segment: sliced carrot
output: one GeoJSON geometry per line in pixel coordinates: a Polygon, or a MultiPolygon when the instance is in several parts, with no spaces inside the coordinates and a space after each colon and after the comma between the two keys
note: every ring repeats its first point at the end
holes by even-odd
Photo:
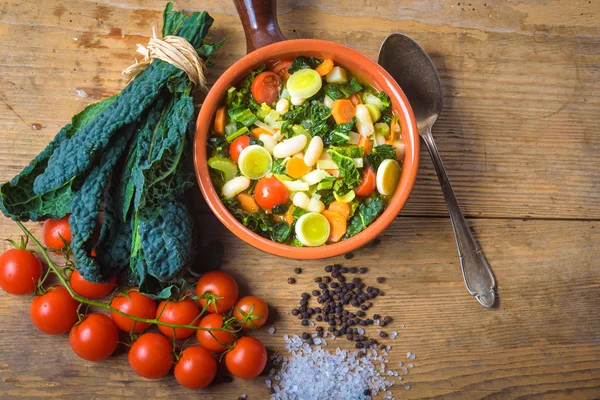
{"type": "Polygon", "coordinates": [[[296,157],[292,157],[287,161],[286,166],[286,174],[293,178],[297,179],[305,175],[313,169],[307,166],[302,158],[296,157]]]}
{"type": "Polygon", "coordinates": [[[277,74],[282,78],[280,79],[287,80],[290,76],[288,70],[291,66],[293,62],[293,60],[282,60],[271,68],[272,71],[277,74]]]}
{"type": "Polygon", "coordinates": [[[347,229],[347,225],[346,220],[339,212],[328,210],[326,210],[321,213],[328,219],[330,226],[330,234],[327,242],[333,243],[337,242],[342,239],[347,229]]]}
{"type": "Polygon", "coordinates": [[[398,123],[398,118],[395,114],[392,118],[390,125],[390,135],[386,143],[387,144],[393,145],[396,140],[396,133],[395,127],[398,123]]]}
{"type": "Polygon", "coordinates": [[[331,112],[337,124],[342,124],[346,123],[351,122],[356,113],[355,105],[349,100],[343,99],[339,99],[334,101],[331,112]]]}
{"type": "Polygon", "coordinates": [[[320,76],[324,76],[328,74],[333,68],[334,64],[333,60],[329,59],[325,59],[324,61],[315,68],[315,71],[319,73],[320,76]]]}
{"type": "Polygon", "coordinates": [[[331,203],[328,208],[330,211],[334,211],[337,212],[341,215],[347,220],[350,214],[350,207],[348,203],[346,203],[340,202],[336,200],[331,203]]]}
{"type": "Polygon", "coordinates": [[[247,193],[241,193],[236,196],[236,198],[240,203],[240,207],[245,211],[251,214],[255,213],[259,211],[259,207],[255,200],[253,196],[247,193]]]}
{"type": "Polygon", "coordinates": [[[293,213],[295,209],[295,205],[291,205],[285,214],[285,221],[286,221],[288,225],[292,225],[292,224],[294,220],[293,213]]]}
{"type": "Polygon", "coordinates": [[[373,141],[365,136],[361,135],[360,134],[360,138],[357,146],[365,148],[364,149],[364,154],[366,155],[371,153],[373,148],[373,141]]]}
{"type": "Polygon", "coordinates": [[[226,114],[225,110],[225,106],[222,106],[217,109],[215,116],[214,127],[214,132],[221,135],[224,135],[225,131],[226,114]]]}
{"type": "Polygon", "coordinates": [[[273,135],[274,134],[264,128],[256,127],[251,129],[250,130],[250,131],[252,135],[255,139],[259,139],[260,135],[263,134],[269,135],[273,135]]]}
{"type": "Polygon", "coordinates": [[[357,93],[350,95],[349,99],[352,103],[354,105],[362,104],[362,101],[360,95],[357,93]]]}

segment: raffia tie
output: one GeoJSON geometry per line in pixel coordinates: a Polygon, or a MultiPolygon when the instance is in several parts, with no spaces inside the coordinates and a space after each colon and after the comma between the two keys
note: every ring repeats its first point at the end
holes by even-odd
{"type": "Polygon", "coordinates": [[[159,38],[154,27],[152,30],[153,36],[146,46],[137,43],[137,53],[143,55],[144,59],[139,63],[136,58],[136,63],[131,65],[121,73],[129,82],[149,65],[153,59],[159,59],[172,65],[184,71],[195,86],[200,88],[203,92],[207,92],[205,73],[205,65],[193,46],[184,38],[177,36],[167,36],[163,38],[159,38]]]}

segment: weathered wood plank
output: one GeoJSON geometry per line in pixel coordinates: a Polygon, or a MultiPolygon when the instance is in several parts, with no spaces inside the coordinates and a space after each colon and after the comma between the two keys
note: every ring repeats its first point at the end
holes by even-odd
{"type": "MultiPolygon", "coordinates": [[[[400,4],[390,1],[358,7],[352,2],[341,1],[329,6],[320,2],[282,3],[280,19],[284,32],[290,37],[320,37],[348,44],[375,58],[380,42],[392,31],[402,31],[413,36],[432,54],[441,74],[445,89],[445,110],[435,129],[440,149],[459,199],[466,213],[471,216],[597,219],[600,202],[598,153],[600,149],[597,106],[599,102],[600,31],[590,22],[600,15],[600,6],[588,3],[553,2],[564,6],[541,7],[536,3],[529,6],[507,2],[472,3],[475,10],[461,10],[457,4],[434,5],[419,0],[400,4]],[[542,20],[563,22],[559,24],[541,24],[542,20]]],[[[124,83],[118,73],[132,61],[135,43],[144,42],[159,19],[162,2],[113,3],[109,2],[25,3],[7,2],[0,18],[0,97],[4,111],[0,117],[0,181],[8,180],[24,166],[83,105],[117,92],[124,83]],[[74,89],[82,89],[91,97],[80,99],[74,89]],[[41,131],[31,131],[31,123],[42,123],[41,131]]],[[[232,4],[209,1],[203,5],[217,18],[212,36],[217,39],[230,34],[230,41],[214,59],[216,66],[209,72],[211,81],[244,53],[244,41],[232,4]]],[[[446,209],[428,156],[423,149],[420,175],[411,200],[404,212],[408,215],[446,215],[446,209]]],[[[187,10],[198,6],[192,2],[180,2],[187,10]]]]}
{"type": "MultiPolygon", "coordinates": [[[[407,393],[399,385],[394,392],[403,398],[510,398],[525,396],[550,398],[571,395],[581,398],[592,398],[600,389],[600,318],[596,307],[600,303],[599,232],[597,222],[487,220],[479,219],[471,221],[480,241],[486,244],[486,252],[500,286],[500,306],[492,311],[483,309],[466,292],[459,269],[450,226],[446,218],[399,218],[385,233],[379,246],[362,248],[352,260],[334,259],[348,266],[366,266],[370,269],[365,281],[374,281],[377,276],[387,277],[386,282],[379,285],[386,295],[376,300],[372,311],[391,315],[394,321],[387,331],[398,330],[397,340],[386,340],[393,348],[389,358],[392,366],[400,360],[407,364],[406,351],[417,354],[415,366],[403,380],[412,387],[407,393]]],[[[66,336],[52,337],[37,333],[26,315],[30,299],[2,294],[0,298],[0,333],[5,351],[0,362],[0,390],[10,397],[33,396],[77,396],[81,387],[86,387],[86,397],[107,398],[117,396],[175,397],[190,394],[169,378],[156,383],[138,379],[129,369],[124,352],[104,363],[85,363],[72,354],[66,336]]],[[[323,266],[330,261],[290,261],[267,255],[241,243],[210,216],[201,218],[211,237],[223,241],[226,248],[226,260],[223,267],[242,282],[242,291],[264,297],[275,312],[268,325],[279,329],[271,337],[264,328],[256,334],[273,350],[282,350],[284,334],[300,334],[303,330],[296,318],[285,313],[296,305],[301,292],[312,290],[314,277],[323,274],[323,266]],[[297,265],[304,269],[295,286],[285,282],[297,265]]],[[[213,386],[207,392],[208,398],[235,398],[244,392],[252,398],[265,398],[267,394],[261,380],[235,382],[213,386]]],[[[4,232],[16,234],[16,226],[3,223],[4,232]]],[[[345,340],[330,341],[330,345],[349,347],[345,340]]],[[[32,224],[37,234],[41,229],[32,224]]]]}

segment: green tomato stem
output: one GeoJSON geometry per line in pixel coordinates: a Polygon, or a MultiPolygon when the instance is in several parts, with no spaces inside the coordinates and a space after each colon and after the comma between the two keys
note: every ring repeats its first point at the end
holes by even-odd
{"type": "MultiPolygon", "coordinates": [[[[20,221],[16,221],[17,224],[29,239],[38,247],[49,267],[58,278],[65,288],[74,299],[81,303],[102,308],[138,322],[160,325],[172,328],[178,328],[208,331],[227,331],[233,333],[239,332],[241,329],[230,329],[230,326],[226,324],[220,328],[206,328],[193,325],[187,325],[173,324],[160,321],[157,319],[144,318],[131,315],[121,311],[113,307],[108,304],[86,298],[79,295],[72,289],[66,277],[61,274],[59,269],[50,258],[46,249],[31,233],[20,221]]],[[[203,312],[207,308],[203,307],[203,312]]],[[[224,322],[230,322],[228,320],[224,322]]]]}

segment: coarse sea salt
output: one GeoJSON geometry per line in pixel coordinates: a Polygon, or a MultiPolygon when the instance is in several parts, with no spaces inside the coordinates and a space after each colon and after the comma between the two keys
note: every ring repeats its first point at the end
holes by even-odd
{"type": "Polygon", "coordinates": [[[272,335],[276,332],[276,328],[275,327],[271,327],[268,329],[268,333],[272,335]]]}
{"type": "MultiPolygon", "coordinates": [[[[284,357],[281,362],[281,369],[271,378],[272,400],[322,400],[337,399],[341,400],[350,399],[365,400],[370,399],[379,393],[383,394],[385,398],[394,399],[393,395],[388,389],[397,382],[394,380],[386,380],[385,377],[395,377],[395,371],[386,371],[384,358],[376,353],[373,349],[364,350],[361,354],[344,350],[338,348],[331,352],[324,349],[320,346],[312,347],[297,336],[285,338],[288,357],[284,357]],[[364,393],[366,389],[370,391],[370,395],[364,393]]],[[[327,345],[326,340],[320,339],[323,346],[327,345]]]]}

